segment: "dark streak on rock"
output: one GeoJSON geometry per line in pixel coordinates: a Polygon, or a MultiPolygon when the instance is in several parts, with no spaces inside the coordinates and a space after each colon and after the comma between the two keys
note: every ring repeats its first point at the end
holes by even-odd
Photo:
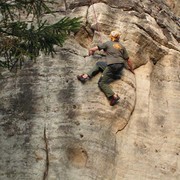
{"type": "MultiPolygon", "coordinates": [[[[31,138],[33,126],[33,116],[36,112],[36,104],[35,85],[34,85],[37,81],[38,70],[31,67],[31,64],[27,64],[16,76],[9,78],[7,84],[9,86],[3,87],[12,94],[5,94],[4,99],[8,102],[0,102],[0,113],[4,116],[1,120],[1,127],[2,129],[1,134],[6,137],[7,137],[7,141],[15,136],[16,141],[12,144],[13,148],[21,149],[22,155],[22,163],[26,164],[27,166],[32,165],[27,160],[32,157],[30,156],[32,147],[31,138]]],[[[8,167],[5,173],[11,175],[9,176],[14,176],[17,172],[13,172],[8,167]]],[[[20,161],[21,156],[18,157],[14,156],[12,158],[13,161],[20,161]]],[[[12,162],[8,162],[6,159],[6,167],[12,166],[12,162]]]]}

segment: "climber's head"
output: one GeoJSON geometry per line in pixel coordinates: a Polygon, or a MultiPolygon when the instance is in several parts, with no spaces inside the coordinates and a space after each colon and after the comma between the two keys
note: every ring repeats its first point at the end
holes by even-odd
{"type": "Polygon", "coordinates": [[[109,36],[110,36],[111,41],[118,41],[120,37],[120,32],[116,31],[112,31],[109,36]]]}

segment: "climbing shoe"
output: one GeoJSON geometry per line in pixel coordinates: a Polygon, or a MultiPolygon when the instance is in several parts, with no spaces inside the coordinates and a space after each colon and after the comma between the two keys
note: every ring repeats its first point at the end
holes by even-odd
{"type": "Polygon", "coordinates": [[[88,75],[85,79],[84,76],[83,78],[84,74],[81,75],[78,75],[77,78],[80,82],[84,84],[88,79],[90,79],[88,75]]]}
{"type": "Polygon", "coordinates": [[[113,106],[119,101],[120,97],[118,95],[114,96],[114,94],[110,99],[110,105],[113,106]]]}

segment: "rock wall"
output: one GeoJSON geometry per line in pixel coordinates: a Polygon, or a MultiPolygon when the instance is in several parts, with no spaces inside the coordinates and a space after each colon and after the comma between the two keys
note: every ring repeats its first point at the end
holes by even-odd
{"type": "Polygon", "coordinates": [[[0,100],[0,141],[1,145],[0,152],[0,179],[7,180],[13,179],[24,180],[37,180],[41,179],[58,180],[151,180],[175,180],[180,179],[180,127],[179,123],[180,113],[180,48],[179,44],[180,32],[178,14],[179,1],[147,0],[143,1],[137,0],[116,1],[108,0],[98,0],[94,1],[86,0],[63,0],[55,8],[56,16],[44,16],[49,22],[54,22],[66,15],[71,17],[82,16],[82,28],[70,37],[62,48],[56,47],[57,55],[53,58],[42,55],[36,63],[27,62],[22,70],[16,74],[11,73],[1,70],[0,100]],[[104,95],[99,89],[97,84],[100,74],[87,83],[83,85],[76,80],[76,75],[87,71],[98,61],[104,60],[101,52],[92,57],[83,58],[88,53],[87,49],[100,42],[108,39],[109,32],[116,29],[122,32],[121,41],[126,46],[135,69],[135,75],[124,68],[121,79],[111,84],[114,91],[120,95],[120,101],[116,106],[111,107],[104,95]]]}

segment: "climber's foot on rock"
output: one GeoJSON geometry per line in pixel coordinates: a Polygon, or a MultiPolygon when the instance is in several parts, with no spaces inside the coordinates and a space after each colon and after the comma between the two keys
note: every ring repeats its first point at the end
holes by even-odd
{"type": "Polygon", "coordinates": [[[118,95],[119,94],[114,94],[114,95],[110,97],[110,105],[113,106],[118,103],[118,102],[120,98],[118,95]]]}
{"type": "Polygon", "coordinates": [[[82,75],[78,75],[77,78],[80,82],[84,84],[86,81],[90,79],[90,77],[86,74],[80,74],[82,75]]]}

